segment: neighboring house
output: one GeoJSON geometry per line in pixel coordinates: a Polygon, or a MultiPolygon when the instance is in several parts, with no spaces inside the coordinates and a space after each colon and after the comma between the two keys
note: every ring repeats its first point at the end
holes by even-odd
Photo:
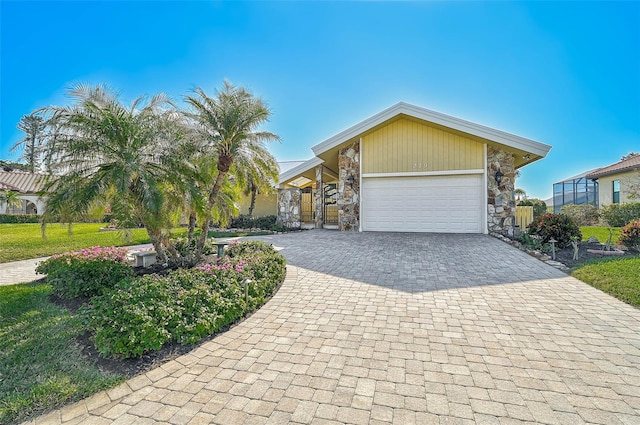
{"type": "Polygon", "coordinates": [[[19,198],[23,201],[20,207],[9,206],[4,202],[0,202],[0,213],[17,214],[43,214],[46,199],[39,196],[38,192],[42,189],[44,180],[46,175],[15,170],[8,172],[0,171],[0,190],[4,191],[3,186],[19,193],[19,198]]]}
{"type": "Polygon", "coordinates": [[[313,147],[314,158],[281,173],[278,194],[278,218],[281,223],[290,227],[311,226],[318,228],[331,227],[346,231],[397,231],[401,232],[496,233],[512,234],[514,229],[515,203],[513,195],[516,169],[547,156],[551,147],[545,144],[405,103],[399,103],[351,127],[313,147]]]}
{"type": "Polygon", "coordinates": [[[598,197],[600,206],[615,203],[622,203],[634,201],[638,202],[640,199],[633,199],[629,198],[634,187],[637,192],[640,187],[640,155],[635,155],[611,165],[596,170],[588,174],[586,178],[598,181],[599,193],[598,197]]]}
{"type": "Polygon", "coordinates": [[[595,171],[596,169],[587,171],[553,184],[553,196],[552,200],[554,213],[560,213],[562,206],[570,204],[590,204],[598,208],[598,182],[586,176],[595,171]]]}

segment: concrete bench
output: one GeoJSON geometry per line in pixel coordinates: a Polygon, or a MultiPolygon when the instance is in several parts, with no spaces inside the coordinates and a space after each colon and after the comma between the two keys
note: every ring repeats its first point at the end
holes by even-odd
{"type": "Polygon", "coordinates": [[[221,258],[224,254],[224,247],[230,244],[227,242],[217,241],[219,242],[212,242],[213,245],[217,246],[217,257],[221,258]]]}
{"type": "Polygon", "coordinates": [[[136,267],[147,267],[157,262],[156,251],[142,251],[140,252],[135,252],[131,254],[135,257],[136,267]]]}

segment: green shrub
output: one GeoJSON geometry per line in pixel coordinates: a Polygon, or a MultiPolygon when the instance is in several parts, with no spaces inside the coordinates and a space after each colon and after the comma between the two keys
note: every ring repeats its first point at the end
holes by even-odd
{"type": "Polygon", "coordinates": [[[640,251],[640,219],[638,219],[630,222],[622,228],[621,234],[619,238],[619,242],[631,250],[640,251]]]}
{"type": "Polygon", "coordinates": [[[561,207],[561,212],[569,217],[579,226],[589,226],[597,224],[599,219],[599,214],[598,209],[594,206],[590,204],[568,204],[561,207]]]}
{"type": "Polygon", "coordinates": [[[528,227],[528,234],[540,236],[543,244],[548,243],[552,238],[556,240],[556,246],[563,248],[569,246],[572,240],[581,240],[581,233],[578,227],[571,218],[563,214],[556,214],[546,213],[535,218],[533,222],[528,227]]]}
{"type": "Polygon", "coordinates": [[[520,201],[517,205],[520,206],[533,206],[534,217],[537,217],[545,213],[546,213],[547,207],[546,203],[542,200],[533,198],[534,199],[528,199],[520,201]]]}
{"type": "MultiPolygon", "coordinates": [[[[192,253],[195,249],[197,242],[195,238],[188,244],[188,238],[178,237],[173,240],[174,246],[181,256],[185,256],[191,251],[192,253]]],[[[203,255],[209,255],[213,254],[217,252],[217,248],[213,244],[213,240],[207,239],[204,246],[203,251],[203,255]]]]}
{"type": "Polygon", "coordinates": [[[543,244],[541,237],[535,236],[530,235],[529,233],[523,232],[518,239],[526,248],[543,252],[546,252],[550,251],[550,246],[547,244],[543,244]]]}
{"type": "Polygon", "coordinates": [[[81,296],[92,297],[100,294],[114,287],[120,282],[133,277],[133,272],[126,259],[127,249],[123,248],[108,247],[104,248],[98,247],[94,247],[81,250],[53,256],[38,265],[35,272],[47,275],[47,282],[52,285],[55,293],[62,298],[71,299],[81,296]]]}
{"type": "Polygon", "coordinates": [[[238,255],[234,257],[226,256],[214,264],[207,264],[193,269],[172,271],[165,276],[151,275],[123,281],[110,291],[93,299],[88,307],[84,309],[83,314],[94,333],[94,341],[99,352],[105,356],[117,355],[125,358],[138,356],[148,351],[157,350],[170,341],[186,344],[194,343],[206,336],[213,334],[264,303],[285,276],[285,259],[266,243],[244,242],[233,246],[238,255]],[[244,281],[251,280],[247,287],[247,299],[245,299],[244,281]]]}
{"type": "Polygon", "coordinates": [[[264,242],[258,241],[244,241],[240,243],[231,243],[226,252],[229,257],[246,257],[256,253],[262,253],[273,254],[277,253],[273,246],[264,242]]]}
{"type": "Polygon", "coordinates": [[[253,229],[272,230],[277,230],[277,224],[276,226],[277,217],[274,215],[259,217],[254,217],[246,215],[240,215],[237,217],[232,219],[229,227],[232,228],[253,229]]]}
{"type": "Polygon", "coordinates": [[[640,202],[634,202],[636,203],[614,204],[610,204],[600,208],[600,214],[602,218],[609,226],[616,227],[621,227],[632,221],[640,218],[640,202]]]}
{"type": "Polygon", "coordinates": [[[13,224],[34,223],[39,223],[41,217],[36,214],[0,214],[0,224],[13,224]]]}

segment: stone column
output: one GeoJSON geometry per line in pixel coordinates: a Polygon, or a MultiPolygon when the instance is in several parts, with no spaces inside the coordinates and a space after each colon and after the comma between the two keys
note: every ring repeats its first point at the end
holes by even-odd
{"type": "Polygon", "coordinates": [[[323,165],[318,165],[315,170],[316,174],[315,206],[315,229],[322,229],[324,224],[323,211],[324,213],[324,199],[323,176],[323,165]]]}
{"type": "Polygon", "coordinates": [[[340,150],[338,158],[339,173],[338,190],[338,220],[339,230],[344,231],[359,231],[360,183],[360,142],[357,141],[352,144],[340,150]]]}
{"type": "Polygon", "coordinates": [[[277,220],[280,225],[287,228],[292,229],[301,227],[301,190],[296,188],[289,189],[279,189],[277,198],[278,206],[278,215],[277,220]]]}
{"type": "Polygon", "coordinates": [[[488,185],[487,189],[488,193],[487,217],[489,233],[497,233],[502,235],[513,236],[514,232],[515,218],[515,200],[513,191],[515,187],[515,178],[514,157],[511,153],[495,148],[491,146],[487,146],[487,181],[488,185]],[[498,185],[495,179],[495,174],[499,170],[503,173],[502,182],[498,185]]]}

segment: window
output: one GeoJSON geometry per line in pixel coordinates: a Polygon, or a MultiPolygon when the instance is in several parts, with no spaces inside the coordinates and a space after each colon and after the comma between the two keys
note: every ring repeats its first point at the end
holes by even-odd
{"type": "Polygon", "coordinates": [[[612,202],[617,204],[620,203],[620,181],[615,179],[612,183],[612,202]]]}

